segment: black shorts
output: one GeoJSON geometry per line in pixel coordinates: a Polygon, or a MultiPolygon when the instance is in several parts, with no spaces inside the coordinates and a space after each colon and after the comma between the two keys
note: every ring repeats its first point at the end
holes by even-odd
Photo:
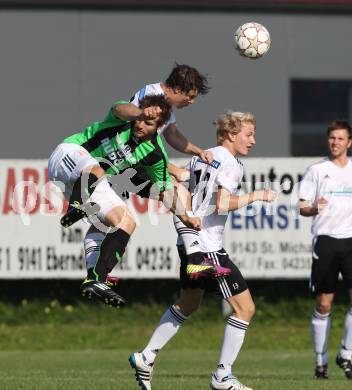
{"type": "Polygon", "coordinates": [[[215,293],[221,296],[225,299],[239,294],[248,289],[247,284],[237,266],[233,263],[224,249],[214,252],[205,253],[215,264],[219,264],[223,267],[229,268],[233,271],[229,275],[217,278],[200,278],[196,280],[192,280],[188,278],[186,270],[188,262],[190,260],[185,251],[183,246],[177,246],[180,258],[180,280],[182,289],[193,288],[200,288],[210,293],[215,293]]]}
{"type": "Polygon", "coordinates": [[[310,285],[311,291],[316,294],[321,293],[335,293],[338,279],[340,272],[348,289],[352,288],[352,238],[338,239],[328,236],[322,235],[317,237],[316,241],[313,245],[313,258],[310,285]]]}

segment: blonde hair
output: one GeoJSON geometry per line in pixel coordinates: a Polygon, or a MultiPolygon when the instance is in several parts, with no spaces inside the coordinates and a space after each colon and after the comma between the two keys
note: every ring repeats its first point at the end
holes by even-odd
{"type": "Polygon", "coordinates": [[[243,112],[227,111],[226,113],[221,115],[217,117],[213,123],[217,129],[217,141],[218,145],[224,142],[226,138],[228,133],[234,134],[238,134],[241,130],[243,123],[249,123],[256,125],[255,119],[253,114],[249,112],[243,112]]]}

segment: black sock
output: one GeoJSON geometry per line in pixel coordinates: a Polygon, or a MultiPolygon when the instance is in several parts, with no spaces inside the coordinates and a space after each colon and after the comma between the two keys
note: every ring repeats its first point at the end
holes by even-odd
{"type": "Polygon", "coordinates": [[[94,268],[88,271],[88,277],[96,280],[105,282],[108,274],[121,259],[125,251],[128,242],[131,236],[123,230],[119,229],[116,231],[111,233],[107,233],[100,247],[100,253],[97,261],[94,268]]]}
{"type": "Polygon", "coordinates": [[[80,177],[78,178],[74,184],[71,196],[70,197],[69,204],[73,204],[79,202],[79,204],[83,204],[84,202],[82,198],[82,193],[85,193],[86,198],[90,197],[93,192],[94,192],[95,188],[94,184],[98,182],[98,178],[95,174],[88,172],[86,173],[82,173],[80,177]]]}

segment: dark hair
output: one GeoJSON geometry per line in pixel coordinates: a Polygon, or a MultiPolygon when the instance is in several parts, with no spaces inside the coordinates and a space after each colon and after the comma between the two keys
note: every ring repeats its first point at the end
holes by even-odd
{"type": "Polygon", "coordinates": [[[139,108],[143,109],[147,107],[156,106],[160,107],[162,111],[159,116],[159,119],[157,123],[158,127],[159,127],[165,124],[169,119],[170,118],[172,109],[170,104],[166,99],[164,95],[145,95],[139,102],[139,108]]]}
{"type": "Polygon", "coordinates": [[[208,92],[210,88],[206,77],[198,72],[195,68],[189,66],[184,64],[180,65],[176,63],[175,67],[172,70],[165,82],[167,86],[173,89],[178,88],[184,93],[188,93],[192,90],[196,90],[200,94],[204,95],[208,92]]]}
{"type": "Polygon", "coordinates": [[[336,120],[332,122],[331,122],[327,129],[327,135],[329,136],[332,131],[335,130],[345,129],[348,133],[349,139],[351,139],[352,137],[352,129],[348,122],[344,120],[336,120]]]}

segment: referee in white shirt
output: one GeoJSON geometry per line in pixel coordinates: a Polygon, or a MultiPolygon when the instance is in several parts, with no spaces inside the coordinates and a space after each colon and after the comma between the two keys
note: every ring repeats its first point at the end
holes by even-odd
{"type": "Polygon", "coordinates": [[[312,250],[313,257],[310,288],[316,296],[316,303],[312,318],[312,332],[313,344],[316,356],[315,378],[328,379],[328,364],[327,347],[331,321],[330,311],[336,290],[339,274],[341,273],[350,297],[350,305],[347,312],[344,327],[344,333],[340,350],[336,358],[337,365],[343,369],[347,378],[352,380],[352,366],[351,362],[352,354],[352,163],[347,154],[352,142],[352,129],[347,121],[334,121],[329,126],[327,132],[329,155],[328,157],[308,167],[301,182],[299,194],[300,202],[300,215],[313,217],[312,226],[313,241],[312,250]]]}

